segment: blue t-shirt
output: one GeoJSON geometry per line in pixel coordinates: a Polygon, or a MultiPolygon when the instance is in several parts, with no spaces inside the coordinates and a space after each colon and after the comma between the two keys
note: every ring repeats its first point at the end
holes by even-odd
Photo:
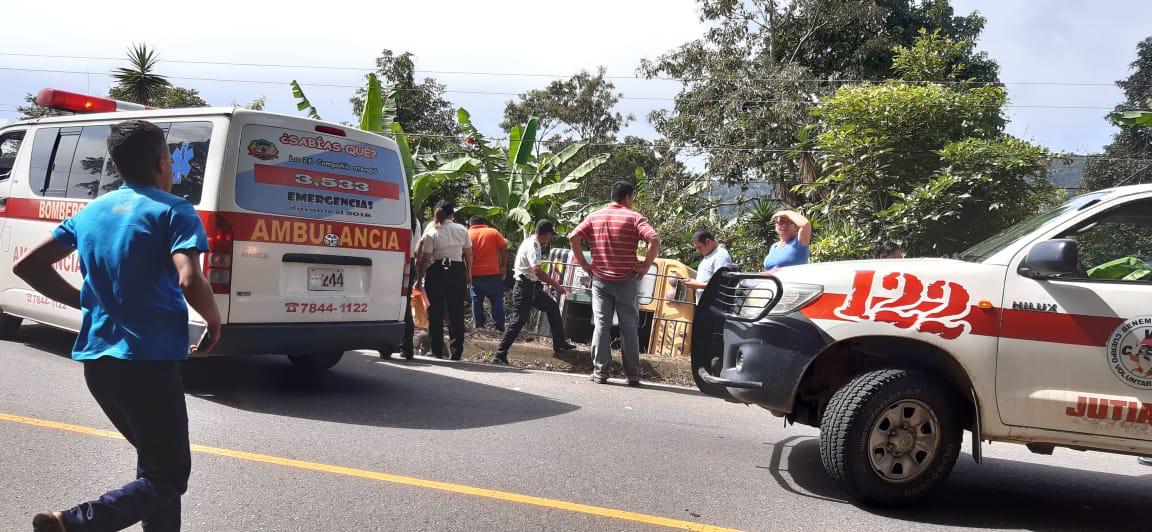
{"type": "Polygon", "coordinates": [[[92,360],[104,356],[132,360],[184,360],[189,352],[188,312],[171,256],[179,250],[207,251],[207,238],[199,218],[190,202],[152,186],[126,185],[120,189],[101,196],[55,229],[52,234],[57,241],[76,248],[84,280],[81,289],[82,325],[72,352],[74,360],[92,360]]]}
{"type": "MultiPolygon", "coordinates": [[[[703,258],[699,265],[697,272],[696,280],[700,282],[707,283],[713,276],[717,270],[726,267],[735,267],[735,264],[726,248],[722,245],[718,245],[714,250],[703,258]]],[[[703,290],[696,290],[696,300],[698,303],[703,290]]]]}
{"type": "Polygon", "coordinates": [[[763,262],[764,269],[767,270],[789,266],[807,264],[809,257],[809,247],[804,245],[799,242],[799,238],[793,238],[782,246],[776,245],[779,243],[773,243],[763,262]]]}

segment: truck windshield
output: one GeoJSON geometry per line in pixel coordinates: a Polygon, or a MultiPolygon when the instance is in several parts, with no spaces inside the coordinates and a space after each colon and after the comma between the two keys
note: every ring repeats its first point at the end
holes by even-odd
{"type": "Polygon", "coordinates": [[[1053,209],[1033,216],[1024,220],[960,253],[956,258],[970,262],[982,262],[1013,242],[1052,221],[1063,216],[1076,212],[1098,201],[1108,191],[1099,191],[1076,197],[1053,209]]]}

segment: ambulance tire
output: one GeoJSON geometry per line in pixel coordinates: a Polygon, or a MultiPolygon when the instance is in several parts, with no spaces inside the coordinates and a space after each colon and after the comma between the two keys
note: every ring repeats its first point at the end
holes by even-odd
{"type": "Polygon", "coordinates": [[[0,310],[0,340],[11,340],[16,337],[18,330],[22,323],[23,318],[4,313],[0,310]]]}
{"type": "Polygon", "coordinates": [[[826,471],[854,499],[861,503],[882,506],[904,505],[923,498],[945,481],[959,456],[962,440],[962,428],[955,395],[946,383],[924,372],[899,369],[885,369],[862,374],[838,390],[833,396],[822,417],[820,437],[820,455],[826,471]]]}
{"type": "Polygon", "coordinates": [[[289,360],[298,370],[311,373],[326,371],[336,365],[342,358],[343,352],[338,353],[331,353],[304,355],[288,355],[289,360]]]}

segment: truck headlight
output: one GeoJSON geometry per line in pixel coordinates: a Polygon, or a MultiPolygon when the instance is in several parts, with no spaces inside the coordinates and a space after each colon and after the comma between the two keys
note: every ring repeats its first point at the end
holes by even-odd
{"type": "Polygon", "coordinates": [[[823,286],[815,284],[797,283],[783,282],[784,290],[780,302],[769,313],[773,315],[789,314],[806,306],[818,298],[823,292],[823,286]]]}
{"type": "MultiPolygon", "coordinates": [[[[774,297],[777,289],[776,285],[773,281],[766,279],[742,279],[737,287],[736,292],[739,296],[739,307],[736,313],[743,318],[751,320],[758,318],[774,297]]],[[[767,314],[772,315],[782,315],[791,313],[802,308],[813,301],[823,293],[823,285],[800,283],[782,282],[783,292],[779,301],[767,314]]]]}

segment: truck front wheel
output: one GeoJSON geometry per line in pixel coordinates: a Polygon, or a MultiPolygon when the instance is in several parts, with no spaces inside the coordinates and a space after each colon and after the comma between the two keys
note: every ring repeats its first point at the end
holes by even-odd
{"type": "Polygon", "coordinates": [[[834,394],[822,418],[820,440],[821,459],[827,471],[854,499],[866,503],[882,505],[898,505],[916,501],[944,482],[954,465],[960,450],[962,431],[956,408],[957,400],[948,385],[923,372],[898,369],[887,369],[865,373],[855,378],[834,394]]]}

